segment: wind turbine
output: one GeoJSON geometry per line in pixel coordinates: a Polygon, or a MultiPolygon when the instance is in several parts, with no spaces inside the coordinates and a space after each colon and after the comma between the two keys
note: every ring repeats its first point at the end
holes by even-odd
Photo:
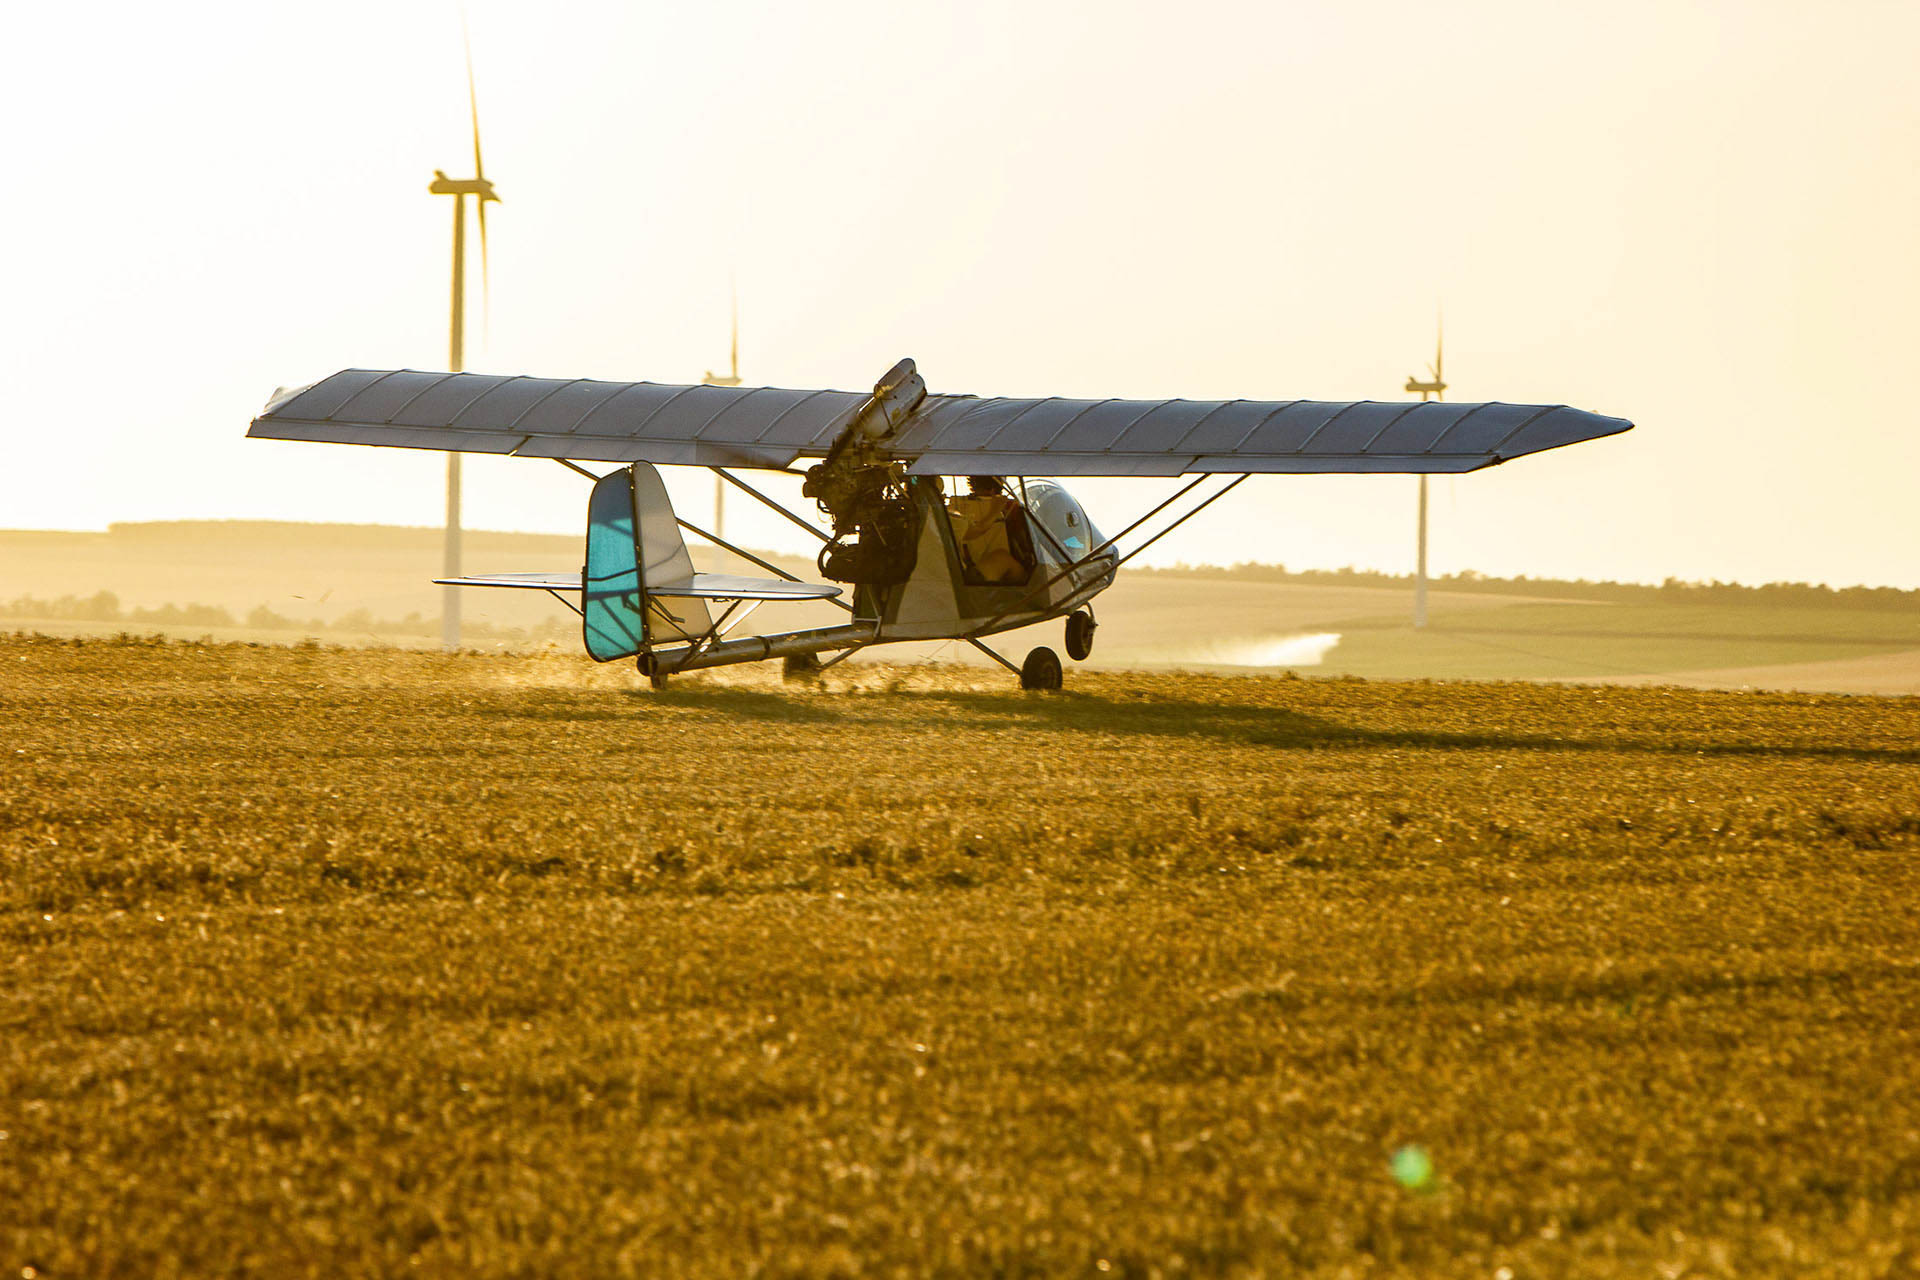
{"type": "MultiPolygon", "coordinates": [[[[449,369],[455,373],[464,369],[465,250],[466,198],[472,195],[476,200],[483,282],[483,316],[490,298],[490,274],[488,262],[486,204],[500,200],[491,183],[484,177],[471,46],[463,20],[463,43],[465,47],[476,176],[468,180],[452,179],[436,168],[429,193],[454,196],[452,281],[449,369]]],[[[450,451],[447,456],[446,517],[443,564],[443,578],[461,577],[461,455],[450,451]]],[[[457,649],[460,642],[459,587],[443,586],[442,635],[444,648],[457,649]]]]}
{"type": "MultiPolygon", "coordinates": [[[[1427,624],[1428,477],[1424,473],[1418,476],[1418,510],[1415,596],[1413,626],[1422,630],[1427,624]]],[[[1423,382],[1410,376],[1403,389],[1409,393],[1418,392],[1425,403],[1430,395],[1436,400],[1443,400],[1447,386],[1443,377],[1443,355],[1444,329],[1443,316],[1437,314],[1436,359],[1429,367],[1430,380],[1423,382]]]]}
{"type": "MultiPolygon", "coordinates": [[[[731,317],[730,372],[723,376],[709,370],[703,375],[703,381],[706,385],[733,387],[741,385],[738,363],[738,321],[737,288],[730,286],[731,302],[731,317]]],[[[720,474],[715,475],[714,534],[724,537],[724,509],[725,483],[720,474]]]]}

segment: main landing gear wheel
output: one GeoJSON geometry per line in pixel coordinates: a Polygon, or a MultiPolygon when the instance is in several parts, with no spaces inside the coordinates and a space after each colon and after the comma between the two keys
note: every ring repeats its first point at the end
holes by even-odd
{"type": "Polygon", "coordinates": [[[1063,683],[1062,665],[1058,656],[1052,649],[1043,646],[1034,649],[1027,655],[1020,672],[1022,688],[1028,690],[1059,690],[1063,683]]]}
{"type": "Polygon", "coordinates": [[[1082,661],[1089,657],[1092,649],[1094,635],[1097,625],[1091,613],[1085,610],[1077,610],[1067,617],[1065,627],[1065,647],[1068,654],[1074,661],[1082,661]]]}
{"type": "Polygon", "coordinates": [[[822,670],[822,664],[816,654],[792,654],[783,658],[782,673],[783,679],[787,682],[808,682],[818,678],[822,670]]]}

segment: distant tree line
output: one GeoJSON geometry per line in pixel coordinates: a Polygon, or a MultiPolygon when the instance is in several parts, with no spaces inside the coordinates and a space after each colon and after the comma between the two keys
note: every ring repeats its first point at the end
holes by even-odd
{"type": "MultiPolygon", "coordinates": [[[[103,590],[87,597],[68,595],[45,601],[27,594],[0,604],[0,619],[187,626],[368,636],[383,638],[439,636],[440,622],[414,611],[401,620],[376,619],[367,608],[356,609],[329,621],[313,617],[304,621],[285,616],[262,604],[238,619],[225,607],[200,604],[165,604],[158,607],[123,609],[115,593],[103,590]]],[[[462,638],[477,641],[522,642],[565,638],[573,633],[562,621],[556,620],[536,627],[497,626],[481,620],[462,623],[462,638]]]]}
{"type": "MultiPolygon", "coordinates": [[[[1862,586],[1835,588],[1819,584],[1784,582],[1754,585],[1725,582],[1692,582],[1669,578],[1658,585],[1575,579],[1488,576],[1471,570],[1429,577],[1430,584],[1435,590],[1557,598],[1599,599],[1625,603],[1649,603],[1855,609],[1920,612],[1920,590],[1862,586]]],[[[1330,570],[1288,570],[1284,565],[1244,562],[1230,566],[1186,565],[1135,570],[1142,575],[1329,586],[1411,589],[1414,576],[1350,568],[1330,570]]]]}
{"type": "MultiPolygon", "coordinates": [[[[1668,579],[1658,585],[1522,576],[1503,578],[1467,571],[1430,577],[1434,590],[1558,599],[1579,598],[1619,602],[1920,612],[1920,590],[1861,586],[1835,588],[1818,584],[1780,582],[1760,585],[1668,579]]],[[[0,619],[67,621],[230,628],[379,637],[437,637],[440,620],[412,612],[402,619],[377,619],[364,607],[330,620],[290,618],[262,604],[238,619],[225,607],[201,604],[124,608],[114,593],[103,590],[86,597],[67,595],[45,601],[27,594],[0,604],[0,619]]],[[[1290,570],[1279,564],[1244,562],[1230,566],[1186,565],[1133,569],[1142,576],[1327,586],[1411,589],[1413,577],[1352,568],[1328,570],[1290,570]]],[[[462,636],[478,641],[521,642],[569,638],[575,628],[556,618],[534,627],[500,626],[477,620],[462,623],[462,636]]]]}

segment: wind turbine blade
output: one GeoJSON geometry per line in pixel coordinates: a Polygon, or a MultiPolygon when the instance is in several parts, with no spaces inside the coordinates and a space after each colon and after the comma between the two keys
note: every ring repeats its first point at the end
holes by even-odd
{"type": "Polygon", "coordinates": [[[488,201],[482,198],[476,201],[481,259],[483,290],[483,349],[490,340],[490,265],[489,261],[486,210],[488,201]]]}
{"type": "MultiPolygon", "coordinates": [[[[473,140],[476,180],[485,182],[477,101],[477,90],[471,46],[470,31],[464,4],[460,10],[463,46],[469,90],[470,117],[473,140]]],[[[476,198],[482,270],[483,296],[483,345],[490,340],[490,267],[486,209],[489,199],[485,189],[476,198]]]]}
{"type": "MultiPolygon", "coordinates": [[[[469,88],[470,110],[474,150],[476,179],[484,179],[480,133],[477,105],[477,94],[469,30],[463,6],[461,15],[463,42],[469,88]]],[[[481,221],[484,228],[484,213],[481,221]]]]}
{"type": "Polygon", "coordinates": [[[737,287],[730,278],[731,318],[730,373],[737,386],[739,380],[738,357],[738,320],[737,287]]]}
{"type": "Polygon", "coordinates": [[[1436,383],[1444,380],[1442,375],[1443,367],[1444,325],[1443,313],[1437,309],[1436,316],[1437,337],[1436,344],[1436,358],[1433,368],[1436,383]]]}

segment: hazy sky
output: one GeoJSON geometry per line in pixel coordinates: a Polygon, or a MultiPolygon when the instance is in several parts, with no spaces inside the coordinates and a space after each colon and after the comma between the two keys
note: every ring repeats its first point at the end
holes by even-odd
{"type": "MultiPolygon", "coordinates": [[[[1636,420],[1634,433],[1434,485],[1433,568],[1628,578],[1806,579],[1920,586],[1920,423],[1908,406],[1920,343],[1920,4],[1904,3],[1055,3],[470,3],[492,206],[492,336],[469,342],[469,367],[541,375],[689,381],[726,360],[729,273],[737,277],[748,382],[859,389],[909,354],[936,391],[1024,395],[1391,399],[1432,354],[1435,304],[1444,303],[1451,398],[1567,403],[1636,420]]],[[[9,123],[0,229],[7,265],[0,339],[7,407],[0,527],[95,528],[115,520],[218,517],[438,523],[440,455],[244,440],[246,423],[272,390],[350,366],[444,368],[451,203],[424,190],[435,167],[464,177],[471,164],[458,8],[451,2],[187,3],[9,7],[0,36],[0,113],[9,123]]],[[[1410,568],[1414,481],[1409,478],[1259,478],[1150,553],[1150,558],[1410,568]]],[[[468,465],[470,526],[571,532],[582,523],[584,484],[550,463],[482,458],[468,465]]],[[[1075,484],[1111,528],[1165,489],[1164,481],[1075,484]]],[[[710,513],[711,478],[682,472],[674,490],[689,519],[710,513]]],[[[760,546],[794,541],[730,504],[731,529],[760,546]]]]}

